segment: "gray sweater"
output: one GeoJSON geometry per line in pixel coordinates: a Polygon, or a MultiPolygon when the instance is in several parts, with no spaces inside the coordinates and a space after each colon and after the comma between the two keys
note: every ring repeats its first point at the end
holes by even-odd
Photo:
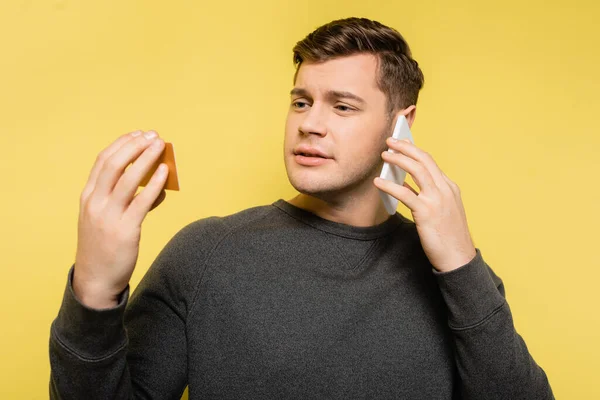
{"type": "Polygon", "coordinates": [[[535,362],[521,336],[515,330],[501,279],[485,264],[479,248],[473,260],[452,272],[440,273],[433,269],[421,246],[415,224],[398,213],[375,227],[356,227],[329,221],[280,199],[269,205],[254,207],[229,216],[202,218],[184,227],[166,244],[130,298],[128,286],[114,309],[91,310],[77,300],[71,286],[73,266],[69,272],[63,301],[50,333],[51,399],[179,399],[188,384],[190,399],[528,399],[554,399],[545,373],[535,362]]]}

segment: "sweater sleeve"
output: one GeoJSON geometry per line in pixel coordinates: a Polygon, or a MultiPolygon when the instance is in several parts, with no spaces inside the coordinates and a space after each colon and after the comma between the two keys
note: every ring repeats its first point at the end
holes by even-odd
{"type": "Polygon", "coordinates": [[[202,275],[206,257],[216,236],[205,229],[213,218],[197,223],[192,223],[177,233],[159,254],[129,299],[129,285],[122,294],[119,303],[114,308],[98,310],[87,307],[78,300],[72,288],[72,278],[75,265],[70,269],[62,303],[57,316],[51,325],[49,349],[51,371],[50,384],[50,399],[130,399],[145,398],[180,399],[187,384],[187,360],[186,317],[193,301],[196,285],[202,275]]]}
{"type": "Polygon", "coordinates": [[[548,379],[542,368],[538,366],[530,354],[522,337],[516,332],[509,305],[506,300],[503,282],[483,260],[480,250],[476,249],[476,256],[468,263],[455,270],[447,272],[433,271],[448,309],[448,323],[454,338],[456,360],[463,399],[507,399],[548,400],[554,398],[548,379]]]}

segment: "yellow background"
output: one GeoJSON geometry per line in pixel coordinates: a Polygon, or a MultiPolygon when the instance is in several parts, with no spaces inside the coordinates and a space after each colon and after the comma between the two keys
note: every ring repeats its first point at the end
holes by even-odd
{"type": "MultiPolygon", "coordinates": [[[[344,16],[365,16],[395,27],[405,36],[426,77],[413,130],[417,145],[431,153],[448,176],[461,186],[472,235],[487,262],[504,280],[515,323],[536,361],[545,369],[558,399],[600,399],[597,377],[600,370],[598,282],[600,278],[598,255],[600,136],[597,118],[600,107],[599,2],[569,1],[379,1],[168,1],[1,1],[0,8],[0,131],[2,187],[0,214],[1,260],[0,399],[43,399],[48,397],[48,341],[50,324],[58,311],[68,270],[74,259],[79,195],[98,152],[123,133],[137,129],[155,129],[175,146],[182,192],[168,192],[166,202],[148,216],[144,224],[140,259],[131,284],[134,288],[164,244],[186,223],[211,215],[223,215],[295,195],[287,180],[282,157],[283,130],[293,75],[292,46],[317,26],[344,16]]],[[[411,216],[402,205],[398,211],[411,216]]]]}

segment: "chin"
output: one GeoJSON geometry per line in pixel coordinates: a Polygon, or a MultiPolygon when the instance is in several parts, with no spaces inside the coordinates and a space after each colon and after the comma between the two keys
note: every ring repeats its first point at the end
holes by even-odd
{"type": "Polygon", "coordinates": [[[290,171],[288,168],[288,179],[291,185],[300,193],[324,200],[332,200],[347,193],[351,186],[340,177],[336,177],[328,171],[318,171],[314,170],[308,171],[294,170],[290,171]]]}
{"type": "Polygon", "coordinates": [[[304,194],[315,195],[322,192],[330,191],[330,185],[328,182],[324,182],[318,177],[312,177],[302,174],[303,176],[297,176],[301,174],[288,173],[288,179],[291,185],[299,192],[304,194]]]}
{"type": "Polygon", "coordinates": [[[300,168],[294,166],[291,168],[286,168],[288,179],[291,185],[300,193],[318,197],[318,194],[322,193],[322,194],[334,192],[340,189],[339,185],[328,171],[317,171],[316,169],[308,170],[303,170],[301,166],[300,168]]]}
{"type": "Polygon", "coordinates": [[[364,185],[366,181],[371,181],[374,176],[375,169],[381,168],[382,164],[374,163],[370,166],[359,168],[362,166],[357,165],[353,165],[354,168],[350,170],[344,168],[336,162],[330,165],[315,167],[305,167],[297,164],[292,157],[285,159],[285,166],[288,179],[291,185],[300,193],[323,199],[330,199],[342,196],[349,195],[360,187],[364,185]]]}

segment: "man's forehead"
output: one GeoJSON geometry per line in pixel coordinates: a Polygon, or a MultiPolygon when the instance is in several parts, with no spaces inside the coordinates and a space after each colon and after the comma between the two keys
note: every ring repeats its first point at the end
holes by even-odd
{"type": "Polygon", "coordinates": [[[295,88],[301,88],[310,92],[314,91],[327,92],[332,91],[353,93],[360,96],[368,95],[370,92],[379,90],[376,80],[377,72],[377,61],[374,55],[367,54],[359,54],[355,55],[335,58],[322,62],[303,62],[300,66],[296,79],[295,88]]]}

